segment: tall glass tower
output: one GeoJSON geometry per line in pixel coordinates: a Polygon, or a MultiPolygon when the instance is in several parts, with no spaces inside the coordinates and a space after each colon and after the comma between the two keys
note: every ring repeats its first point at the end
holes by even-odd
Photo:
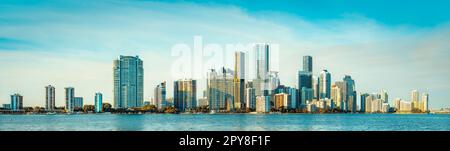
{"type": "Polygon", "coordinates": [[[98,92],[99,93],[95,93],[95,111],[96,113],[100,113],[103,112],[103,97],[102,93],[98,92]]]}
{"type": "Polygon", "coordinates": [[[182,80],[178,80],[174,82],[174,107],[178,109],[178,111],[183,112],[193,109],[197,107],[196,90],[196,80],[188,79],[184,79],[182,80]]]}
{"type": "Polygon", "coordinates": [[[113,69],[114,71],[114,108],[124,108],[141,107],[143,104],[143,74],[144,76],[143,67],[143,61],[137,56],[120,56],[119,59],[114,61],[113,69]]]}
{"type": "Polygon", "coordinates": [[[320,99],[329,98],[330,98],[331,90],[331,75],[327,70],[323,70],[320,75],[319,86],[320,99]]]}
{"type": "Polygon", "coordinates": [[[66,87],[65,90],[65,101],[66,105],[65,107],[66,111],[71,112],[75,111],[74,110],[75,100],[75,94],[74,90],[75,91],[73,87],[66,87]]]}
{"type": "Polygon", "coordinates": [[[11,96],[11,102],[10,107],[12,111],[19,111],[23,109],[23,96],[17,93],[12,95],[11,96]]]}
{"type": "Polygon", "coordinates": [[[55,87],[50,85],[49,85],[45,87],[46,91],[46,98],[45,107],[46,111],[53,111],[55,108],[55,87]]]}
{"type": "Polygon", "coordinates": [[[312,56],[303,56],[303,71],[307,71],[312,73],[313,71],[313,67],[312,56]]]}
{"type": "Polygon", "coordinates": [[[154,91],[154,97],[156,105],[158,108],[159,109],[165,109],[168,105],[166,95],[166,83],[165,81],[156,86],[155,90],[154,91]]]}

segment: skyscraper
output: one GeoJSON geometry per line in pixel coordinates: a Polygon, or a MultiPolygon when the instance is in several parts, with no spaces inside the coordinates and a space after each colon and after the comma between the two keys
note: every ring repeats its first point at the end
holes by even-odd
{"type": "Polygon", "coordinates": [[[312,73],[308,71],[299,71],[298,74],[298,88],[300,89],[305,87],[306,88],[312,88],[313,82],[312,77],[312,73]]]}
{"type": "Polygon", "coordinates": [[[379,99],[383,100],[383,103],[388,103],[389,102],[388,98],[388,94],[386,90],[382,90],[380,94],[381,96],[381,98],[379,99]]]}
{"type": "Polygon", "coordinates": [[[308,100],[310,103],[313,99],[314,97],[314,93],[313,95],[314,92],[313,89],[309,88],[305,88],[301,89],[301,98],[300,100],[301,108],[305,108],[307,104],[308,100]]]}
{"type": "Polygon", "coordinates": [[[362,95],[361,93],[360,104],[360,112],[364,112],[362,113],[366,112],[366,102],[367,104],[366,98],[370,95],[367,93],[363,93],[362,95]]]}
{"type": "Polygon", "coordinates": [[[319,80],[319,95],[320,99],[330,98],[331,90],[331,75],[327,70],[323,70],[320,75],[319,80]]]}
{"type": "Polygon", "coordinates": [[[253,88],[246,88],[245,95],[246,107],[250,109],[256,109],[256,100],[255,89],[253,88]]]}
{"type": "Polygon", "coordinates": [[[418,90],[413,90],[411,93],[411,101],[413,105],[413,109],[419,109],[420,104],[419,101],[419,96],[420,98],[419,94],[420,95],[418,90]]]}
{"type": "Polygon", "coordinates": [[[344,101],[344,82],[342,81],[336,81],[335,83],[337,91],[338,95],[337,93],[336,100],[336,105],[339,109],[343,111],[346,110],[347,110],[348,106],[347,102],[344,101]]]}
{"type": "Polygon", "coordinates": [[[55,107],[55,87],[50,85],[49,85],[45,87],[46,91],[46,98],[45,107],[46,111],[54,111],[55,107]]]}
{"type": "Polygon", "coordinates": [[[275,109],[290,109],[289,94],[283,93],[277,93],[279,94],[275,94],[274,99],[275,105],[275,109]]]}
{"type": "Polygon", "coordinates": [[[313,65],[312,56],[303,56],[303,71],[306,71],[312,73],[313,71],[313,65]]]}
{"type": "Polygon", "coordinates": [[[270,55],[269,57],[270,52],[270,48],[269,44],[255,44],[253,49],[254,49],[256,56],[256,79],[253,80],[255,91],[256,96],[260,96],[264,95],[264,92],[268,92],[269,90],[269,77],[270,65],[269,67],[270,61],[270,55]]]}
{"type": "Polygon", "coordinates": [[[73,91],[75,91],[73,87],[66,87],[65,90],[65,108],[67,112],[72,112],[74,111],[74,107],[75,99],[74,101],[75,96],[75,92],[73,91]]]}
{"type": "Polygon", "coordinates": [[[338,86],[338,82],[336,82],[336,83],[332,85],[331,90],[331,98],[332,102],[334,102],[336,108],[343,109],[341,108],[343,104],[342,99],[342,87],[340,87],[338,86]]]}
{"type": "Polygon", "coordinates": [[[245,53],[243,52],[235,52],[235,64],[234,83],[234,105],[236,109],[240,110],[242,108],[243,110],[245,104],[244,100],[245,82],[245,53]]]}
{"type": "Polygon", "coordinates": [[[353,79],[349,75],[345,75],[343,79],[344,85],[343,93],[344,95],[344,101],[346,105],[346,110],[353,112],[356,112],[357,110],[356,94],[355,87],[355,83],[353,79]]]}
{"type": "Polygon", "coordinates": [[[167,105],[166,90],[166,83],[165,81],[156,86],[155,90],[154,91],[154,99],[156,100],[154,100],[158,109],[163,109],[169,105],[167,105]]]}
{"type": "Polygon", "coordinates": [[[23,109],[23,96],[17,93],[16,93],[12,95],[11,96],[11,100],[10,109],[13,111],[19,111],[23,109]]]}
{"type": "Polygon", "coordinates": [[[256,54],[256,73],[257,79],[266,79],[268,75],[269,69],[270,71],[269,65],[270,61],[269,54],[269,45],[267,44],[255,44],[254,47],[256,54]]]}
{"type": "Polygon", "coordinates": [[[429,94],[427,93],[423,93],[422,98],[423,108],[421,109],[423,113],[424,112],[428,112],[429,110],[429,94]]]}
{"type": "Polygon", "coordinates": [[[141,59],[137,56],[136,57],[130,56],[120,56],[118,60],[115,60],[113,68],[114,72],[114,108],[124,108],[141,107],[143,104],[143,89],[144,89],[143,85],[144,83],[143,78],[144,74],[143,69],[143,63],[141,59]]]}
{"type": "Polygon", "coordinates": [[[320,80],[319,77],[313,76],[312,84],[313,82],[312,87],[313,91],[313,95],[315,99],[319,99],[320,92],[319,85],[320,80]]]}
{"type": "Polygon", "coordinates": [[[234,109],[234,98],[235,100],[234,91],[234,82],[233,84],[234,78],[233,71],[230,69],[221,68],[223,69],[218,72],[214,69],[210,69],[207,76],[207,97],[209,101],[210,109],[212,111],[220,111],[229,110],[227,111],[234,109]]]}
{"type": "Polygon", "coordinates": [[[196,80],[188,79],[184,79],[182,80],[178,80],[174,82],[174,107],[179,110],[177,111],[183,112],[193,109],[197,107],[196,90],[196,80]]]}
{"type": "Polygon", "coordinates": [[[256,99],[256,112],[261,113],[265,113],[270,112],[271,107],[270,102],[271,102],[270,99],[272,97],[268,96],[257,96],[256,99]]]}
{"type": "Polygon", "coordinates": [[[96,93],[95,94],[95,111],[96,113],[100,113],[103,112],[103,97],[102,93],[98,92],[96,93]]]}
{"type": "Polygon", "coordinates": [[[74,109],[83,109],[84,102],[83,101],[83,97],[74,97],[74,109]]]}

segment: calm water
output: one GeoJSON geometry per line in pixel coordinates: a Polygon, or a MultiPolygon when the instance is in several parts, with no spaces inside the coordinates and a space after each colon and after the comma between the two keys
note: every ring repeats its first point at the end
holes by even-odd
{"type": "Polygon", "coordinates": [[[0,131],[20,131],[24,130],[31,131],[113,131],[186,131],[197,130],[201,131],[210,130],[215,130],[220,131],[225,130],[236,131],[240,130],[247,131],[281,130],[294,131],[398,131],[450,131],[450,114],[442,115],[406,114],[402,115],[396,114],[282,114],[260,115],[244,114],[184,115],[162,114],[130,115],[121,115],[107,114],[99,115],[91,114],[89,115],[0,115],[0,131]]]}

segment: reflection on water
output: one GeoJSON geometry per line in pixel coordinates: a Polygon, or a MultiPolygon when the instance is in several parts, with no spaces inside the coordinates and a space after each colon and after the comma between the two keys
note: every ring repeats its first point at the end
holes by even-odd
{"type": "Polygon", "coordinates": [[[122,115],[106,114],[91,114],[89,115],[0,115],[0,130],[5,131],[27,130],[34,131],[64,131],[71,130],[94,131],[192,131],[196,130],[201,131],[264,131],[268,130],[279,131],[379,131],[421,131],[425,130],[450,131],[450,115],[436,115],[416,114],[412,115],[386,114],[274,114],[264,115],[242,114],[216,114],[212,115],[208,114],[183,114],[179,115],[169,114],[122,115]]]}

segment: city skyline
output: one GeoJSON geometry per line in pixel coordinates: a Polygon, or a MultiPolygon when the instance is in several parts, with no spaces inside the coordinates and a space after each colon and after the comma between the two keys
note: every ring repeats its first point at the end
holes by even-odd
{"type": "MultiPolygon", "coordinates": [[[[364,12],[342,13],[322,21],[317,21],[308,17],[302,18],[293,13],[276,11],[263,13],[250,8],[246,5],[234,4],[215,4],[210,8],[199,2],[176,3],[160,2],[122,2],[130,9],[121,9],[111,6],[109,2],[93,2],[94,6],[89,7],[98,8],[100,18],[96,23],[107,24],[117,20],[111,19],[106,8],[113,8],[130,13],[131,17],[123,28],[107,26],[103,29],[88,23],[71,22],[58,14],[73,14],[70,18],[76,21],[88,21],[93,19],[85,16],[91,13],[80,13],[85,7],[74,1],[65,3],[57,2],[52,3],[47,1],[34,4],[46,6],[43,11],[35,13],[50,13],[49,20],[42,18],[30,19],[25,16],[35,9],[25,10],[25,4],[10,2],[2,3],[2,17],[11,21],[2,20],[0,33],[0,55],[5,56],[0,61],[3,65],[0,69],[7,72],[0,72],[0,103],[8,103],[10,94],[18,93],[24,96],[24,106],[44,106],[45,97],[43,87],[50,84],[56,88],[56,106],[64,106],[64,87],[73,86],[76,90],[76,95],[85,98],[85,104],[94,104],[93,94],[99,91],[104,93],[104,102],[113,103],[111,68],[111,60],[122,54],[139,55],[147,64],[144,68],[145,76],[144,101],[149,101],[153,95],[153,88],[163,80],[167,80],[168,94],[172,94],[173,81],[178,79],[165,78],[170,76],[170,72],[163,70],[169,68],[175,58],[170,55],[170,47],[179,42],[191,43],[193,35],[204,35],[205,42],[232,43],[263,42],[275,42],[280,44],[281,48],[280,54],[282,67],[279,72],[282,85],[297,86],[297,71],[302,68],[301,64],[303,55],[310,55],[314,57],[313,75],[318,76],[320,71],[327,69],[332,75],[332,84],[348,73],[357,82],[356,91],[371,93],[387,90],[391,99],[400,98],[409,101],[411,90],[418,89],[420,94],[430,91],[431,108],[435,109],[449,106],[450,90],[446,76],[450,72],[445,68],[450,64],[448,60],[449,55],[449,27],[445,20],[437,21],[433,19],[434,23],[424,24],[413,21],[390,23],[364,12]],[[185,17],[193,20],[182,24],[190,25],[179,30],[174,27],[151,26],[147,20],[154,20],[162,16],[175,19],[185,17]],[[202,10],[210,11],[214,16],[231,19],[224,25],[218,25],[219,21],[211,17],[201,15],[202,10]],[[136,5],[138,4],[151,7],[160,6],[158,10],[150,11],[136,5]],[[167,14],[174,9],[181,14],[186,13],[187,17],[167,14]],[[60,6],[78,6],[68,10],[56,9],[60,6]],[[138,14],[143,12],[160,14],[147,17],[138,14]],[[235,26],[225,27],[230,22],[237,22],[242,29],[235,26]],[[213,29],[205,30],[195,26],[202,24],[213,29]],[[181,8],[188,10],[198,9],[190,13],[183,12],[181,8]],[[37,25],[45,34],[30,26],[37,25]],[[35,34],[27,35],[20,31],[26,31],[35,34]],[[63,34],[74,38],[60,38],[63,34]],[[73,28],[66,29],[68,23],[72,24],[73,28]],[[131,33],[119,32],[115,29],[120,29],[131,33]],[[13,8],[24,11],[18,14],[13,8]],[[303,26],[305,30],[293,30],[303,26]],[[294,22],[296,27],[286,25],[294,22]],[[142,23],[141,27],[132,23],[142,23]],[[244,32],[238,34],[229,31],[244,32]],[[90,40],[81,40],[87,36],[90,40]],[[25,26],[24,22],[32,22],[25,26]],[[256,27],[250,25],[260,23],[256,27]],[[187,33],[188,29],[195,29],[187,33]]],[[[205,90],[206,85],[203,79],[198,79],[198,90],[205,90]]],[[[170,20],[161,24],[167,24],[175,22],[170,20]]],[[[226,66],[232,70],[234,66],[226,66]]]]}

